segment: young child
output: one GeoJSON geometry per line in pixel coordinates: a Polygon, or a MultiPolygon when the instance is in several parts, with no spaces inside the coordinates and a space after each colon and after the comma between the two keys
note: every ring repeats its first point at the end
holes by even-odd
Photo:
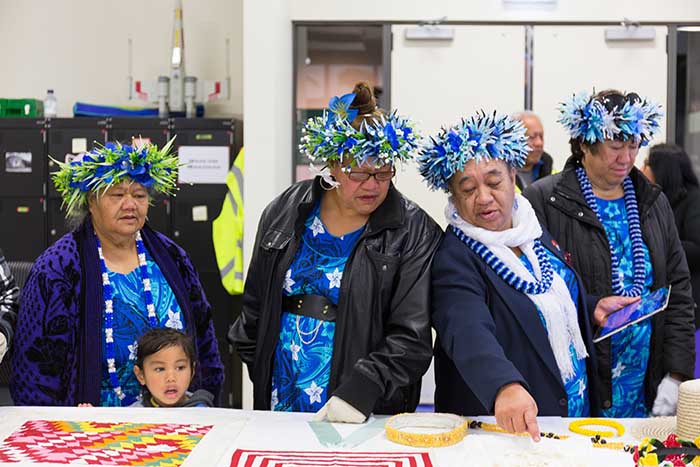
{"type": "Polygon", "coordinates": [[[131,406],[156,407],[212,407],[214,397],[210,392],[200,389],[191,394],[187,390],[193,378],[196,364],[194,347],[191,338],[177,330],[169,328],[153,328],[142,335],[138,341],[137,358],[133,370],[136,377],[142,386],[142,399],[131,406]]]}

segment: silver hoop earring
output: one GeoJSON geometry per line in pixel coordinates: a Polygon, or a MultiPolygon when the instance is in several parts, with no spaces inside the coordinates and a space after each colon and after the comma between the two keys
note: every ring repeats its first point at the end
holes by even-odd
{"type": "Polygon", "coordinates": [[[330,182],[325,179],[325,177],[321,177],[320,182],[319,180],[320,185],[323,190],[328,191],[332,190],[338,186],[339,185],[335,178],[331,175],[328,175],[333,183],[330,182]]]}

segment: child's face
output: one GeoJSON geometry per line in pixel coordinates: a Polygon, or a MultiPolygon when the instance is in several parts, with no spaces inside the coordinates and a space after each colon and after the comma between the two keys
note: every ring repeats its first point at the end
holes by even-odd
{"type": "Polygon", "coordinates": [[[144,359],[143,368],[134,365],[134,372],[138,380],[142,385],[146,385],[149,391],[160,407],[169,407],[174,406],[185,399],[187,389],[192,379],[193,371],[190,361],[181,346],[171,346],[162,349],[144,359]]]}

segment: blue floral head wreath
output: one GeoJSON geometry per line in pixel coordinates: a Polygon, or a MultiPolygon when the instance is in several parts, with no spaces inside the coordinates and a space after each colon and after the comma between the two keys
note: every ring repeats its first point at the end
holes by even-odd
{"type": "Polygon", "coordinates": [[[69,162],[62,162],[52,159],[59,165],[59,170],[53,173],[52,177],[57,190],[61,195],[69,217],[79,212],[81,208],[87,205],[89,192],[100,194],[109,188],[124,181],[133,181],[141,184],[150,190],[171,195],[176,189],[179,160],[171,151],[174,138],[159,150],[156,145],[148,143],[138,148],[118,143],[108,143],[82,155],[82,157],[69,162]]]}
{"type": "Polygon", "coordinates": [[[358,130],[350,124],[358,113],[358,109],[350,109],[355,96],[354,92],[338,97],[333,97],[329,103],[329,109],[321,116],[308,119],[302,130],[303,135],[298,149],[314,162],[320,162],[326,165],[330,162],[348,160],[350,165],[395,165],[397,161],[410,161],[418,150],[418,137],[414,131],[412,123],[406,118],[399,116],[395,111],[387,116],[383,114],[364,119],[358,130]]]}
{"type": "Polygon", "coordinates": [[[418,157],[419,170],[424,179],[432,190],[440,189],[449,192],[449,181],[456,172],[463,170],[467,162],[474,159],[478,162],[482,159],[502,160],[511,166],[518,168],[524,166],[529,150],[527,143],[526,130],[521,121],[513,119],[506,115],[499,115],[495,112],[489,114],[482,111],[468,118],[464,118],[456,125],[450,128],[443,128],[438,135],[431,137],[423,147],[421,153],[418,157]]]}
{"type": "Polygon", "coordinates": [[[662,115],[659,104],[640,98],[636,93],[629,93],[624,95],[617,93],[607,93],[603,95],[592,95],[586,91],[573,95],[559,106],[560,117],[558,120],[568,131],[571,139],[590,144],[613,139],[623,140],[634,139],[640,141],[641,146],[646,146],[660,126],[659,122],[662,115]]]}

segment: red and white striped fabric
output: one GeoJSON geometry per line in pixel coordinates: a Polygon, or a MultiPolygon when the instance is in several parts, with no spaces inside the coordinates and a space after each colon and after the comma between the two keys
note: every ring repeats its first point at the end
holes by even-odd
{"type": "Polygon", "coordinates": [[[230,467],[434,467],[427,452],[339,452],[317,451],[267,451],[245,450],[238,449],[233,454],[230,467]]]}

